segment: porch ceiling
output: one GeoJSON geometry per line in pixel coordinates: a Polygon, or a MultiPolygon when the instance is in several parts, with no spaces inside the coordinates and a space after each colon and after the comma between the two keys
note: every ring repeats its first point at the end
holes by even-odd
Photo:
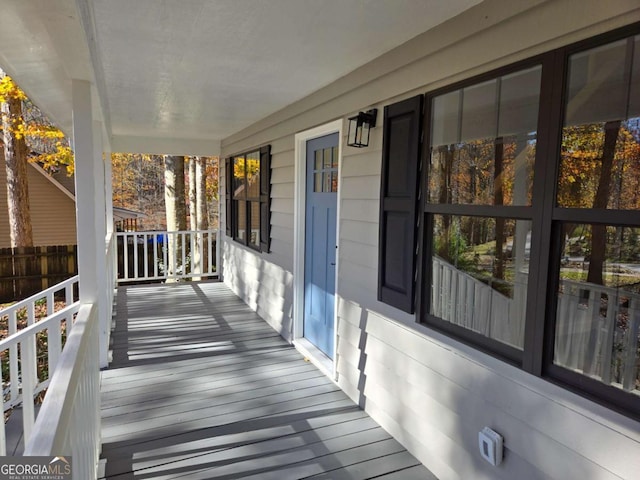
{"type": "Polygon", "coordinates": [[[0,20],[0,64],[67,133],[71,130],[71,78],[92,81],[97,113],[101,113],[107,135],[114,150],[178,153],[214,153],[220,140],[275,112],[332,82],[369,61],[480,2],[475,0],[140,0],[2,0],[0,20]]]}

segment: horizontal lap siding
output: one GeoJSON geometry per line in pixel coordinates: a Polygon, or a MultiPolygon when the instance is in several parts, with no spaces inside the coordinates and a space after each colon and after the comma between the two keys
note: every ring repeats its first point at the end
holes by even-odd
{"type": "Polygon", "coordinates": [[[423,454],[418,455],[439,478],[502,478],[549,478],[562,479],[595,478],[601,479],[632,478],[639,467],[637,439],[629,438],[610,427],[557,402],[553,396],[547,397],[534,389],[470,359],[446,345],[431,341],[349,301],[342,301],[339,313],[339,383],[355,402],[359,402],[372,416],[411,450],[423,454]],[[490,426],[504,435],[506,452],[503,465],[498,469],[490,467],[477,455],[477,433],[485,426],[490,426]],[[603,464],[614,466],[619,476],[599,466],[603,464]],[[444,467],[456,464],[456,474],[444,467]],[[433,465],[438,459],[445,464],[433,465]]]}
{"type": "MultiPolygon", "coordinates": [[[[640,470],[640,424],[426,328],[408,328],[415,318],[377,301],[377,262],[380,176],[382,143],[381,127],[375,127],[369,148],[356,149],[343,146],[340,194],[337,372],[339,386],[441,479],[634,479],[640,470]],[[479,457],[477,434],[486,425],[505,435],[504,465],[492,467],[479,457]]],[[[501,2],[489,0],[467,12],[308,97],[223,142],[223,150],[230,154],[264,142],[274,144],[272,220],[272,255],[249,255],[278,265],[284,274],[287,295],[291,293],[293,260],[294,134],[365,109],[387,105],[471,76],[640,19],[640,6],[637,1],[547,1],[501,2]]],[[[231,282],[239,286],[247,281],[261,289],[256,278],[262,270],[236,252],[243,249],[231,243],[226,246],[227,256],[236,261],[231,282]]],[[[254,300],[259,308],[279,306],[248,290],[245,295],[254,300]]],[[[270,319],[271,325],[282,325],[281,320],[270,319]]]]}

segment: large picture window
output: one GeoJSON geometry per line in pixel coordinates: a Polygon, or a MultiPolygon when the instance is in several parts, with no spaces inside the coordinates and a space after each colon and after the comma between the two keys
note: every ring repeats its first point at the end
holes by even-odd
{"type": "MultiPolygon", "coordinates": [[[[419,206],[414,225],[420,225],[417,253],[420,260],[415,278],[419,322],[501,358],[537,376],[544,376],[639,419],[640,413],[640,24],[541,55],[425,95],[424,140],[416,148],[422,152],[422,181],[418,190],[419,206]]],[[[383,173],[392,166],[383,154],[383,173]]],[[[388,259],[381,250],[380,265],[388,265],[388,259]]],[[[394,142],[385,129],[384,143],[394,142]]]]}
{"type": "Polygon", "coordinates": [[[270,150],[269,145],[256,150],[234,156],[228,159],[225,164],[227,171],[226,181],[228,186],[226,192],[227,198],[227,234],[232,236],[234,240],[259,251],[267,252],[269,248],[270,204],[270,150]]]}
{"type": "Polygon", "coordinates": [[[424,264],[431,286],[429,309],[426,321],[446,331],[486,345],[512,361],[521,362],[524,340],[531,233],[533,178],[536,155],[538,114],[541,91],[542,65],[522,66],[479,83],[474,83],[430,96],[429,140],[425,212],[428,231],[430,259],[424,264]]]}
{"type": "Polygon", "coordinates": [[[557,181],[556,207],[553,212],[554,252],[555,267],[552,272],[556,284],[554,328],[548,335],[555,340],[549,351],[550,373],[575,385],[585,385],[609,398],[621,398],[631,405],[640,401],[640,250],[639,246],[640,218],[640,34],[572,53],[568,57],[568,71],[565,83],[565,96],[557,181]],[[633,395],[636,399],[617,395],[615,390],[633,395]]]}

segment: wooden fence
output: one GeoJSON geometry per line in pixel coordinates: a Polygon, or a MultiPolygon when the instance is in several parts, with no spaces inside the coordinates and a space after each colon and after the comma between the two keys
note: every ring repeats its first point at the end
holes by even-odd
{"type": "Polygon", "coordinates": [[[72,244],[67,246],[51,246],[8,248],[0,249],[0,303],[10,302],[22,299],[48,288],[77,274],[77,246],[72,244]]]}

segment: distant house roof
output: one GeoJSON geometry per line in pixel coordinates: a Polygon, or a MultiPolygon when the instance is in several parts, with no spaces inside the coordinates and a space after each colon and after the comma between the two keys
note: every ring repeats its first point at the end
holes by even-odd
{"type": "Polygon", "coordinates": [[[113,206],[113,217],[115,221],[119,221],[127,219],[134,219],[143,218],[147,216],[145,213],[137,211],[129,210],[124,208],[113,206]]]}

